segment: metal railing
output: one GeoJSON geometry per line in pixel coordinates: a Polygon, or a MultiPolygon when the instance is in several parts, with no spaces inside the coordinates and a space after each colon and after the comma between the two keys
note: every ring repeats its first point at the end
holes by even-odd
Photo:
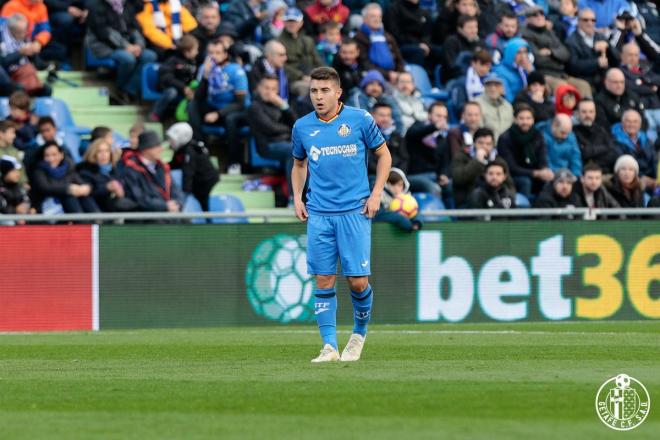
{"type": "MultiPolygon", "coordinates": [[[[112,222],[119,223],[127,221],[169,221],[201,219],[251,219],[260,222],[269,223],[276,219],[280,222],[284,219],[289,219],[293,222],[297,222],[293,209],[283,208],[258,209],[241,212],[168,213],[164,212],[142,212],[108,213],[14,215],[0,215],[0,224],[11,224],[16,222],[35,223],[58,223],[81,222],[91,223],[100,222],[112,222]]],[[[576,208],[568,209],[542,208],[530,209],[482,209],[478,210],[460,209],[425,211],[421,214],[427,218],[453,218],[458,219],[465,218],[487,220],[504,217],[510,219],[516,218],[539,219],[563,217],[576,219],[593,220],[605,217],[611,219],[617,219],[629,217],[642,218],[660,217],[660,208],[620,208],[604,209],[576,208]]]]}

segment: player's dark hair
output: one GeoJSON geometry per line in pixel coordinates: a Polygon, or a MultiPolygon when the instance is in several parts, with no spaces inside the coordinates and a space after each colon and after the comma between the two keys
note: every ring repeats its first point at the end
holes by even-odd
{"type": "Polygon", "coordinates": [[[47,125],[51,125],[56,128],[56,124],[54,120],[51,116],[43,116],[38,119],[37,127],[40,129],[43,126],[47,125]]]}
{"type": "Polygon", "coordinates": [[[597,171],[602,173],[602,169],[596,162],[590,161],[584,166],[583,171],[583,175],[590,171],[597,171]]]}
{"type": "Polygon", "coordinates": [[[90,142],[92,142],[97,139],[103,138],[108,135],[112,133],[112,129],[108,127],[104,126],[96,126],[92,131],[90,135],[90,142]]]}
{"type": "Polygon", "coordinates": [[[494,134],[493,130],[487,127],[483,127],[476,130],[473,136],[473,143],[474,141],[475,143],[478,138],[487,137],[491,137],[494,141],[494,134]]]}
{"type": "Polygon", "coordinates": [[[330,67],[322,66],[323,67],[318,67],[312,70],[309,77],[313,80],[328,80],[333,82],[340,86],[340,79],[338,74],[336,70],[330,67]]]}

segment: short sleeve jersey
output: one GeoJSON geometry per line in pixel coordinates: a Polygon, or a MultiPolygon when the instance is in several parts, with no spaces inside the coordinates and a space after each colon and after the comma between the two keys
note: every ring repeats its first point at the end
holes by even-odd
{"type": "Polygon", "coordinates": [[[208,80],[208,92],[207,99],[209,104],[216,109],[221,109],[230,103],[235,102],[235,94],[248,93],[248,80],[244,69],[239,65],[235,63],[229,63],[224,66],[214,66],[209,75],[208,80]]]}
{"type": "Polygon", "coordinates": [[[307,209],[313,213],[328,214],[338,214],[355,210],[363,206],[370,193],[367,171],[367,149],[377,150],[385,141],[372,116],[367,111],[340,104],[339,114],[327,121],[321,119],[313,112],[299,119],[294,126],[292,135],[293,155],[298,161],[308,158],[309,184],[307,196],[307,209]]]}

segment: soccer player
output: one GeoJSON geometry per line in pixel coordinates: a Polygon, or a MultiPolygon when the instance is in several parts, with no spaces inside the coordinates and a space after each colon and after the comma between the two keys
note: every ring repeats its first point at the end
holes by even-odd
{"type": "Polygon", "coordinates": [[[301,118],[295,123],[292,134],[294,165],[292,171],[292,184],[296,217],[307,224],[308,246],[307,264],[309,274],[316,275],[315,314],[324,345],[319,356],[311,362],[346,361],[357,361],[361,354],[371,313],[373,294],[368,278],[370,273],[371,223],[380,206],[381,195],[391,167],[391,157],[383,137],[369,112],[344,105],[338,100],[342,94],[339,76],[333,68],[319,67],[311,72],[310,95],[315,111],[301,118]],[[342,275],[346,277],[350,288],[354,312],[353,332],[340,357],[338,350],[336,331],[336,314],[337,304],[335,286],[338,257],[341,261],[342,275]],[[373,150],[377,160],[376,182],[370,192],[367,174],[367,149],[373,150]],[[309,169],[309,182],[305,204],[302,193],[309,169]]]}

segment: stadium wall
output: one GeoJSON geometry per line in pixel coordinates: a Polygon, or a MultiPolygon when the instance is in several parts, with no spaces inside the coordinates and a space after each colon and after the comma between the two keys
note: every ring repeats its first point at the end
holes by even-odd
{"type": "MultiPolygon", "coordinates": [[[[15,331],[224,326],[306,322],[313,321],[313,281],[305,274],[305,227],[297,224],[231,224],[205,225],[38,226],[2,228],[3,250],[0,254],[0,331],[15,331]]],[[[406,234],[386,224],[374,224],[372,246],[372,283],[376,296],[373,321],[381,323],[638,319],[660,319],[660,221],[611,221],[595,222],[571,221],[467,222],[429,224],[418,234],[406,234]]],[[[346,283],[338,282],[340,301],[339,322],[351,322],[351,309],[346,283]]]]}

